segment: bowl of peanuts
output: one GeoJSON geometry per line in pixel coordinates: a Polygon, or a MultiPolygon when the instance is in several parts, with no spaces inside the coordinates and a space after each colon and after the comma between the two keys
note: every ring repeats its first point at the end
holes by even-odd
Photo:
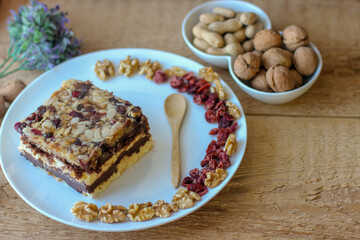
{"type": "Polygon", "coordinates": [[[200,5],[191,10],[186,16],[182,24],[182,35],[185,42],[190,49],[201,59],[212,65],[224,68],[228,68],[231,58],[243,53],[248,52],[253,50],[253,39],[256,33],[261,30],[267,28],[271,28],[271,23],[269,18],[263,10],[256,6],[250,3],[242,1],[211,1],[200,5]]]}

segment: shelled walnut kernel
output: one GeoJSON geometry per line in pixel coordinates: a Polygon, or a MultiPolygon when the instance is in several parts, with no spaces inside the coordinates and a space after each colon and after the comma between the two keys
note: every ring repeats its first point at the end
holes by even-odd
{"type": "Polygon", "coordinates": [[[146,202],[148,203],[140,203],[142,204],[135,203],[130,205],[128,210],[128,214],[127,215],[130,219],[132,221],[140,222],[149,220],[153,218],[155,214],[155,210],[151,202],[146,202]]]}
{"type": "Polygon", "coordinates": [[[166,218],[170,216],[171,215],[171,211],[176,212],[178,211],[178,207],[174,204],[170,203],[165,203],[164,200],[158,200],[155,204],[154,202],[155,215],[162,218],[166,218]]]}
{"type": "Polygon", "coordinates": [[[234,134],[230,134],[228,138],[227,139],[224,149],[224,152],[225,150],[228,156],[229,154],[229,156],[236,152],[237,146],[236,135],[234,134]]]}
{"type": "Polygon", "coordinates": [[[121,74],[125,75],[126,77],[130,77],[136,73],[138,71],[139,67],[140,64],[138,59],[136,58],[131,59],[130,55],[129,57],[128,55],[124,60],[120,61],[120,63],[118,69],[118,73],[121,74]]]}
{"type": "Polygon", "coordinates": [[[140,74],[145,74],[145,75],[147,79],[152,80],[152,79],[154,75],[157,70],[161,70],[162,68],[159,62],[157,61],[151,62],[151,60],[149,59],[142,63],[141,63],[139,71],[140,74]]]}
{"type": "Polygon", "coordinates": [[[105,223],[116,223],[122,221],[124,221],[126,218],[126,213],[127,209],[124,207],[120,205],[113,205],[108,203],[104,205],[99,209],[98,216],[99,220],[105,223]]]}
{"type": "Polygon", "coordinates": [[[111,61],[110,61],[106,59],[102,61],[104,62],[98,61],[96,62],[94,72],[95,70],[95,74],[102,80],[106,80],[110,78],[111,77],[115,76],[115,68],[111,61]]]}
{"type": "Polygon", "coordinates": [[[227,171],[221,168],[218,168],[214,173],[212,172],[207,172],[206,175],[207,177],[204,182],[205,185],[210,188],[213,188],[219,185],[227,176],[227,171]]]}
{"type": "Polygon", "coordinates": [[[88,222],[92,221],[97,218],[98,214],[98,208],[95,204],[91,203],[86,203],[82,201],[77,201],[71,209],[71,213],[77,218],[88,222]]]}
{"type": "Polygon", "coordinates": [[[201,198],[197,193],[190,191],[189,191],[185,188],[179,188],[177,192],[174,196],[172,200],[172,202],[180,208],[183,209],[189,208],[193,206],[194,204],[194,200],[195,200],[199,201],[201,198]]]}
{"type": "Polygon", "coordinates": [[[211,83],[215,81],[215,80],[220,78],[218,74],[219,73],[214,72],[212,68],[213,67],[205,67],[201,69],[200,69],[198,73],[199,76],[203,78],[204,78],[204,80],[211,83]]]}
{"type": "Polygon", "coordinates": [[[167,69],[164,70],[165,74],[169,77],[175,76],[180,77],[184,76],[187,72],[187,71],[177,66],[172,66],[171,68],[167,69]]]}
{"type": "Polygon", "coordinates": [[[229,101],[227,101],[226,104],[227,108],[227,112],[236,119],[239,119],[241,116],[240,110],[238,109],[236,105],[229,101]]]}

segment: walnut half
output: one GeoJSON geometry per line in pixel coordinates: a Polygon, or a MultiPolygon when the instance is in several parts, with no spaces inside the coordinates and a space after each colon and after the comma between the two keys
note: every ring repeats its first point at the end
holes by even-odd
{"type": "Polygon", "coordinates": [[[171,211],[176,212],[178,211],[178,207],[174,204],[170,203],[165,203],[164,200],[158,200],[155,204],[154,202],[155,215],[162,218],[166,218],[170,216],[171,215],[171,211]]]}
{"type": "Polygon", "coordinates": [[[95,204],[91,203],[86,203],[82,201],[77,201],[71,209],[71,213],[77,218],[88,222],[92,221],[97,218],[98,214],[98,208],[95,204]]]}
{"type": "Polygon", "coordinates": [[[96,75],[102,80],[105,80],[111,77],[115,76],[115,68],[113,64],[109,60],[105,59],[103,62],[99,61],[96,62],[94,72],[95,70],[96,75]]]}
{"type": "Polygon", "coordinates": [[[116,223],[122,221],[124,221],[126,218],[126,213],[127,209],[124,207],[120,205],[114,205],[107,203],[107,204],[102,206],[99,210],[98,215],[99,220],[105,223],[116,223]]]}
{"type": "Polygon", "coordinates": [[[128,215],[127,215],[130,219],[132,221],[140,222],[149,220],[153,218],[155,214],[155,210],[151,202],[146,202],[148,203],[140,203],[142,204],[135,203],[129,206],[128,213],[128,215]]]}
{"type": "Polygon", "coordinates": [[[136,73],[138,71],[139,67],[139,60],[136,58],[131,59],[130,55],[129,57],[128,55],[124,60],[120,61],[120,63],[118,69],[118,73],[121,74],[125,75],[126,77],[130,77],[136,73]]]}
{"type": "Polygon", "coordinates": [[[157,61],[151,62],[151,60],[149,59],[142,63],[141,63],[139,71],[140,74],[145,74],[145,77],[151,81],[154,75],[157,70],[161,70],[162,68],[159,62],[157,61]]]}
{"type": "Polygon", "coordinates": [[[194,200],[200,200],[201,198],[197,193],[190,191],[189,191],[185,188],[179,188],[179,189],[175,195],[173,197],[172,202],[180,208],[183,209],[189,208],[194,206],[194,200]]]}
{"type": "Polygon", "coordinates": [[[225,169],[219,168],[213,173],[214,172],[207,172],[206,174],[207,178],[205,179],[204,184],[210,188],[213,188],[219,185],[227,176],[227,172],[225,169]]]}

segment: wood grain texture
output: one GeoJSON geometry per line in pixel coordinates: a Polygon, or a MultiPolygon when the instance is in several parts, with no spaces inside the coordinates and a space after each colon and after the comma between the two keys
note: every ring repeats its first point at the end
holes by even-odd
{"type": "MultiPolygon", "coordinates": [[[[324,62],[323,72],[317,82],[307,93],[290,103],[278,106],[263,104],[246,95],[231,78],[227,70],[215,68],[235,92],[246,113],[248,128],[248,144],[243,162],[234,177],[218,196],[194,213],[175,222],[151,229],[127,233],[105,233],[82,230],[59,223],[40,214],[24,202],[11,187],[1,171],[0,179],[0,239],[150,239],[335,239],[350,239],[359,238],[360,228],[360,110],[360,44],[358,34],[360,30],[360,1],[320,0],[250,0],[266,11],[271,19],[274,28],[280,30],[291,24],[299,24],[307,28],[312,42],[320,49],[324,62]]],[[[44,1],[50,7],[60,3],[62,10],[69,11],[70,25],[77,37],[83,39],[83,53],[112,48],[139,47],[163,50],[179,54],[205,64],[192,53],[181,38],[181,23],[188,11],[205,1],[201,0],[143,0],[65,1],[52,0],[44,1]]],[[[10,9],[16,9],[27,1],[0,0],[0,61],[5,58],[9,43],[6,22],[10,9]]],[[[43,72],[37,71],[22,71],[0,80],[19,78],[29,83],[43,72]]]]}

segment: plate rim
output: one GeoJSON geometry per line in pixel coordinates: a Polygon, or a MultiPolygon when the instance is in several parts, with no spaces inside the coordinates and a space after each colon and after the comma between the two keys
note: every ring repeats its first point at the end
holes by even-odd
{"type": "Polygon", "coordinates": [[[126,232],[152,228],[178,220],[194,212],[210,201],[222,191],[235,174],[239,167],[244,157],[246,150],[248,138],[247,129],[247,123],[245,114],[240,101],[234,92],[224,80],[220,79],[221,83],[227,87],[232,93],[238,102],[240,111],[244,122],[240,128],[244,128],[245,140],[241,143],[243,146],[243,154],[238,156],[239,162],[236,167],[221,184],[224,186],[219,189],[209,189],[209,191],[214,191],[215,193],[203,202],[200,201],[195,203],[194,207],[187,209],[179,209],[183,212],[171,218],[160,219],[162,220],[160,222],[141,226],[141,223],[138,223],[140,227],[125,229],[118,229],[114,228],[108,229],[104,229],[95,227],[89,227],[83,224],[78,224],[75,222],[70,222],[57,216],[47,212],[34,204],[22,194],[22,191],[20,190],[9,176],[7,171],[4,167],[2,148],[3,146],[4,124],[9,121],[8,118],[14,107],[22,96],[26,92],[36,84],[53,71],[62,66],[74,60],[79,60],[83,58],[86,58],[91,55],[102,54],[109,52],[120,50],[122,51],[126,50],[130,52],[134,50],[137,51],[148,51],[171,55],[176,58],[178,58],[195,63],[205,68],[205,66],[189,58],[171,52],[154,49],[144,48],[115,48],[111,49],[105,49],[87,53],[78,56],[68,60],[41,74],[37,77],[29,84],[26,86],[25,90],[20,93],[12,103],[4,116],[0,129],[0,164],[5,177],[11,186],[20,197],[23,200],[34,209],[47,217],[71,227],[93,231],[110,232],[126,232]]]}

